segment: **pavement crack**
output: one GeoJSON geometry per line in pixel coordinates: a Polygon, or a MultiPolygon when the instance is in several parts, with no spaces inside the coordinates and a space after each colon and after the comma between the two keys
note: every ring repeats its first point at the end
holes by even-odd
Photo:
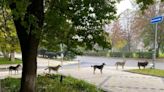
{"type": "Polygon", "coordinates": [[[110,76],[108,76],[97,86],[100,87],[106,83],[110,78],[110,76]]]}

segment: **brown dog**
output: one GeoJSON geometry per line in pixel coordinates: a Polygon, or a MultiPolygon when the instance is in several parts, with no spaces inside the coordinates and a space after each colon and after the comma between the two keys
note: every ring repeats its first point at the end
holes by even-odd
{"type": "Polygon", "coordinates": [[[115,63],[116,67],[117,70],[118,68],[118,66],[122,66],[122,68],[123,70],[126,62],[127,61],[123,61],[121,62],[117,62],[115,63]]]}
{"type": "Polygon", "coordinates": [[[59,66],[52,67],[48,67],[44,70],[47,70],[48,68],[50,74],[51,70],[58,72],[58,71],[61,66],[62,65],[57,65],[59,66]]]}

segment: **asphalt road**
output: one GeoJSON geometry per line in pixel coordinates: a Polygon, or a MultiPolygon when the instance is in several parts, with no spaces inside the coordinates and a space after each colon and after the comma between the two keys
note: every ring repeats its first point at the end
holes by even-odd
{"type": "MultiPolygon", "coordinates": [[[[77,56],[77,58],[73,60],[76,60],[74,61],[79,60],[80,66],[81,67],[90,67],[92,65],[99,65],[103,63],[106,63],[106,66],[110,66],[113,67],[115,66],[115,62],[119,61],[123,61],[123,58],[116,58],[102,57],[85,56],[77,56]]],[[[125,67],[137,67],[137,62],[140,61],[145,61],[142,59],[125,59],[126,61],[125,67]]],[[[163,60],[161,59],[160,61],[156,61],[155,64],[155,68],[159,69],[163,69],[164,71],[164,58],[163,60]]],[[[78,63],[74,64],[65,65],[64,67],[69,68],[73,67],[77,67],[78,65],[78,63]]],[[[151,64],[152,62],[152,60],[150,59],[148,59],[150,65],[151,64]]],[[[151,66],[149,65],[146,67],[150,67],[151,66]]]]}

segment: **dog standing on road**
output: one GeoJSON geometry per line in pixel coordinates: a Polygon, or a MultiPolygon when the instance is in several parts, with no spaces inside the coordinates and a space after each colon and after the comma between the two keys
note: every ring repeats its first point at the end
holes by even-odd
{"type": "Polygon", "coordinates": [[[122,66],[122,68],[123,70],[126,62],[125,60],[121,62],[116,62],[115,65],[116,65],[116,69],[118,69],[118,66],[122,66]]]}
{"type": "Polygon", "coordinates": [[[15,72],[16,75],[16,72],[18,73],[19,66],[20,67],[22,66],[19,64],[16,66],[10,66],[9,69],[9,74],[13,72],[11,71],[14,70],[15,72]]]}
{"type": "Polygon", "coordinates": [[[46,71],[48,68],[50,74],[51,70],[58,72],[58,71],[61,66],[62,65],[57,65],[59,66],[52,67],[50,66],[45,69],[46,71]]]}
{"type": "Polygon", "coordinates": [[[104,66],[105,65],[107,64],[103,63],[100,65],[95,65],[90,67],[93,67],[94,71],[93,70],[94,75],[95,73],[96,68],[100,70],[100,71],[102,75],[102,71],[104,66]]]}
{"type": "Polygon", "coordinates": [[[148,61],[143,61],[145,62],[138,62],[138,66],[140,70],[141,65],[145,70],[145,68],[148,64],[148,61]]]}

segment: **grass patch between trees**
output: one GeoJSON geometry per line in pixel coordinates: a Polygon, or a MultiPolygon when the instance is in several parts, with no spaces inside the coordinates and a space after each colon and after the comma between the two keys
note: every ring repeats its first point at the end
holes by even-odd
{"type": "MultiPolygon", "coordinates": [[[[60,76],[62,75],[44,75],[46,76],[41,75],[39,77],[38,75],[37,81],[36,92],[104,92],[103,90],[95,88],[97,87],[93,85],[86,82],[85,81],[76,79],[69,76],[64,77],[63,81],[64,82],[60,83],[60,76]]],[[[12,78],[8,78],[1,80],[1,83],[2,87],[1,87],[3,92],[18,92],[20,87],[20,79],[12,78]]]]}
{"type": "Polygon", "coordinates": [[[160,77],[164,77],[164,70],[156,69],[133,69],[131,70],[126,70],[129,72],[142,74],[155,76],[160,77]]]}
{"type": "Polygon", "coordinates": [[[9,61],[9,59],[4,58],[0,57],[0,65],[7,64],[21,64],[23,62],[21,60],[17,59],[14,60],[16,61],[9,61]]]}

